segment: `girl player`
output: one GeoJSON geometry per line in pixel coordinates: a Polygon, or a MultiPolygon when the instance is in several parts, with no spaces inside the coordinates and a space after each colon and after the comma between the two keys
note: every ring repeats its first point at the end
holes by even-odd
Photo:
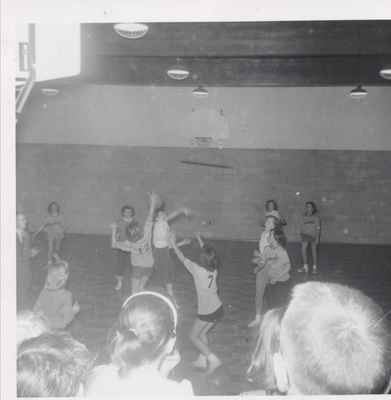
{"type": "Polygon", "coordinates": [[[313,262],[313,268],[312,270],[313,274],[317,274],[317,248],[320,240],[321,224],[320,218],[315,203],[311,201],[307,201],[305,204],[305,212],[303,216],[301,225],[300,229],[300,233],[302,242],[302,247],[303,267],[298,270],[300,272],[304,272],[307,274],[309,271],[307,255],[308,246],[311,245],[312,254],[313,262]]]}
{"type": "MultiPolygon", "coordinates": [[[[161,204],[158,211],[153,230],[153,236],[154,256],[156,264],[155,272],[157,277],[158,284],[164,287],[173,300],[175,299],[172,282],[173,278],[173,271],[172,260],[170,254],[170,227],[169,223],[182,214],[186,216],[190,216],[190,210],[187,208],[182,208],[168,215],[164,211],[164,204],[161,204]]],[[[182,242],[183,245],[188,242],[182,242]]]]}
{"type": "Polygon", "coordinates": [[[112,247],[122,251],[131,253],[132,272],[131,285],[132,294],[136,293],[143,290],[153,270],[154,260],[152,252],[152,239],[153,217],[159,198],[156,194],[152,193],[150,195],[150,207],[148,215],[146,219],[143,232],[140,228],[138,223],[134,221],[129,224],[126,230],[128,240],[118,241],[116,233],[117,229],[114,224],[112,228],[112,247]]]}
{"type": "MultiPolygon", "coordinates": [[[[257,266],[254,270],[254,272],[256,275],[256,292],[255,301],[256,315],[254,320],[249,323],[248,327],[251,328],[257,326],[261,321],[261,317],[263,305],[263,301],[264,293],[266,286],[268,278],[266,270],[257,266]]],[[[271,232],[275,227],[280,225],[278,220],[274,215],[270,215],[266,217],[265,224],[265,228],[261,235],[259,243],[259,250],[254,250],[254,257],[253,262],[258,264],[261,263],[265,256],[265,250],[270,244],[270,238],[271,232]]]]}
{"type": "Polygon", "coordinates": [[[286,238],[282,229],[277,227],[271,231],[269,238],[269,246],[265,248],[264,256],[259,261],[258,268],[260,269],[265,268],[268,278],[265,294],[269,308],[278,307],[283,306],[287,300],[290,287],[290,273],[291,265],[289,256],[286,250],[286,238]]]}
{"type": "Polygon", "coordinates": [[[35,233],[34,238],[40,231],[44,230],[47,234],[48,246],[48,263],[50,266],[53,262],[53,257],[59,257],[59,253],[61,248],[61,244],[64,237],[65,228],[64,225],[64,219],[60,207],[58,203],[54,201],[49,204],[48,209],[48,213],[41,228],[35,233]]]}
{"type": "Polygon", "coordinates": [[[272,216],[273,216],[279,220],[280,225],[286,225],[286,221],[285,220],[280,214],[278,210],[278,206],[276,201],[272,199],[269,200],[265,202],[265,217],[272,216]]]}
{"type": "MultiPolygon", "coordinates": [[[[134,219],[135,211],[133,207],[129,205],[124,205],[121,209],[121,218],[111,225],[112,232],[115,226],[115,241],[122,242],[127,239],[126,233],[129,225],[134,219]]],[[[124,274],[127,268],[129,268],[129,254],[126,252],[118,248],[115,249],[116,267],[116,283],[115,290],[121,291],[124,274]]]]}
{"type": "Polygon", "coordinates": [[[223,316],[224,312],[221,300],[218,295],[217,283],[216,282],[219,266],[219,260],[215,251],[211,246],[204,244],[200,236],[196,234],[201,250],[198,264],[186,258],[176,244],[174,233],[171,236],[171,245],[179,259],[193,276],[198,300],[198,315],[191,330],[190,339],[200,352],[198,359],[192,365],[196,367],[206,369],[207,374],[211,374],[222,364],[219,358],[211,351],[209,347],[207,334],[211,329],[223,316]]]}

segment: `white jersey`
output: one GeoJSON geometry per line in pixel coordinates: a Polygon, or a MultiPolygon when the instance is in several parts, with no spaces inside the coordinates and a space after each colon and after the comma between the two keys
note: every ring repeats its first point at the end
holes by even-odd
{"type": "Polygon", "coordinates": [[[167,221],[163,220],[157,220],[154,225],[153,234],[153,244],[155,248],[165,248],[169,247],[169,243],[170,227],[167,221]]]}
{"type": "Polygon", "coordinates": [[[279,211],[275,210],[271,210],[273,211],[267,211],[265,214],[266,219],[268,216],[272,216],[279,220],[281,220],[281,217],[279,211]]]}
{"type": "Polygon", "coordinates": [[[209,271],[188,259],[185,257],[184,264],[185,266],[192,275],[193,277],[197,294],[198,304],[198,314],[205,315],[210,314],[216,311],[222,304],[222,303],[218,295],[217,280],[218,271],[209,271]]]}
{"type": "Polygon", "coordinates": [[[269,239],[271,232],[266,230],[262,232],[259,243],[259,252],[263,255],[266,248],[266,247],[270,246],[269,239]]]}

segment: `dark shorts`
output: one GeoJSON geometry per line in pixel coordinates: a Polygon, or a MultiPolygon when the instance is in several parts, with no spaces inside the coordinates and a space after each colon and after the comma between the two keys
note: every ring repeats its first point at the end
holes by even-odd
{"type": "Polygon", "coordinates": [[[265,291],[265,300],[267,308],[268,309],[286,306],[289,300],[292,287],[291,279],[284,282],[277,282],[274,284],[268,284],[265,291]]]}
{"type": "Polygon", "coordinates": [[[224,309],[222,305],[217,309],[217,310],[212,313],[208,314],[198,314],[197,317],[199,320],[207,322],[213,322],[213,323],[217,322],[223,318],[224,314],[224,309]]]}
{"type": "Polygon", "coordinates": [[[310,235],[304,234],[305,233],[301,233],[301,236],[302,242],[312,243],[316,241],[316,238],[310,235]]]}
{"type": "Polygon", "coordinates": [[[163,287],[167,284],[172,283],[173,279],[173,261],[171,257],[169,248],[153,248],[154,264],[155,269],[154,273],[155,283],[159,286],[163,287]]]}
{"type": "Polygon", "coordinates": [[[129,252],[125,252],[119,249],[115,249],[115,255],[116,261],[115,259],[116,265],[116,272],[115,272],[117,276],[123,276],[125,272],[126,269],[130,267],[130,254],[129,252]]]}

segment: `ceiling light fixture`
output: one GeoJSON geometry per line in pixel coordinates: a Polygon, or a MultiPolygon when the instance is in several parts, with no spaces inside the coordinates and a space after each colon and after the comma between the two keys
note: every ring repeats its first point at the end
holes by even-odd
{"type": "Polygon", "coordinates": [[[357,99],[361,99],[367,96],[368,93],[364,88],[363,89],[361,84],[360,84],[350,91],[349,96],[352,98],[357,99]]]}
{"type": "Polygon", "coordinates": [[[179,59],[177,59],[177,63],[166,71],[168,76],[172,79],[177,80],[183,80],[187,78],[189,76],[190,72],[188,69],[181,64],[179,59]]]}
{"type": "Polygon", "coordinates": [[[379,75],[384,79],[389,80],[391,80],[391,65],[384,67],[379,71],[379,75]]]}
{"type": "Polygon", "coordinates": [[[120,23],[114,25],[114,29],[117,34],[122,37],[128,39],[138,39],[143,37],[147,33],[149,29],[147,25],[140,23],[120,23]]]}
{"type": "MultiPolygon", "coordinates": [[[[358,85],[349,92],[349,96],[353,99],[362,99],[367,96],[368,92],[363,88],[361,83],[358,84],[358,85]]],[[[360,28],[358,24],[357,26],[357,32],[358,54],[358,73],[360,81],[362,81],[362,66],[361,41],[360,28]]]]}
{"type": "Polygon", "coordinates": [[[208,92],[205,88],[200,85],[192,91],[193,96],[197,97],[198,98],[203,98],[208,97],[208,92]]]}

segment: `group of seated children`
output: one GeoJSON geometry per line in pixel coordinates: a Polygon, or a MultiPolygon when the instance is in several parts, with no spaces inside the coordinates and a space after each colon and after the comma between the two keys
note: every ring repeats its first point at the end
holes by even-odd
{"type": "MultiPolygon", "coordinates": [[[[358,290],[337,284],[313,281],[296,285],[286,307],[271,309],[265,315],[259,328],[259,336],[251,358],[250,371],[261,378],[259,389],[243,395],[273,394],[310,395],[380,394],[390,392],[391,356],[391,329],[388,314],[372,300],[358,290]]],[[[96,365],[95,358],[85,346],[63,331],[50,329],[42,316],[28,312],[19,315],[17,322],[17,397],[64,397],[83,396],[87,397],[162,396],[184,396],[194,394],[192,385],[187,379],[180,382],[170,379],[170,374],[181,360],[176,344],[178,317],[177,309],[170,298],[158,292],[147,292],[143,291],[130,296],[123,304],[108,343],[110,359],[106,365],[96,365]]],[[[182,259],[195,274],[198,267],[192,265],[189,260],[182,259]]]]}

